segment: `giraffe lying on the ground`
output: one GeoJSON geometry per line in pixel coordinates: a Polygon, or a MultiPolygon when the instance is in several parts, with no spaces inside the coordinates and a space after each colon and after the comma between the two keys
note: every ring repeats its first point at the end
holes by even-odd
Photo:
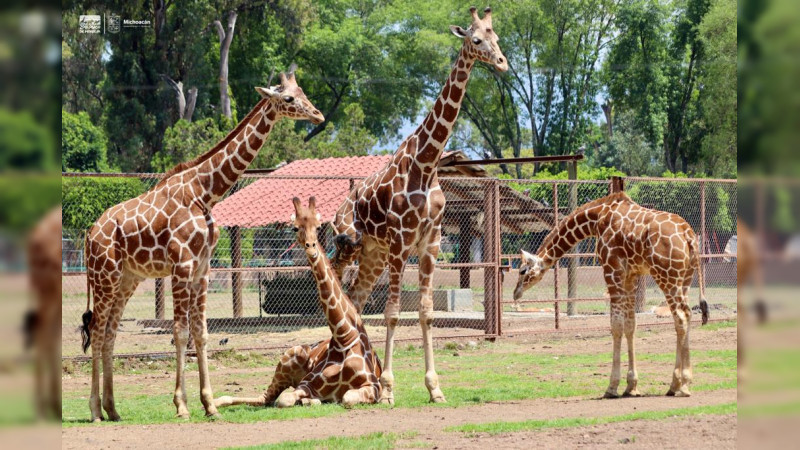
{"type": "Polygon", "coordinates": [[[629,198],[623,191],[584,204],[562,220],[546,237],[535,256],[522,250],[522,264],[514,295],[515,300],[520,299],[524,291],[538,283],[547,271],[567,252],[583,239],[597,237],[597,254],[602,265],[610,299],[611,330],[613,339],[613,363],[610,383],[605,398],[616,398],[620,377],[620,357],[621,339],[623,332],[627,338],[629,367],[625,396],[639,396],[633,337],[636,327],[635,304],[635,289],[640,276],[650,274],[664,293],[675,322],[677,337],[676,361],[672,382],[667,395],[690,396],[689,388],[692,378],[688,336],[691,311],[688,305],[688,292],[695,272],[698,268],[703,325],[708,321],[708,306],[703,297],[703,283],[698,240],[690,225],[678,215],[642,207],[629,198]]]}
{"type": "Polygon", "coordinates": [[[111,421],[121,420],[115,408],[113,392],[113,351],[117,331],[126,303],[143,279],[171,276],[174,312],[173,334],[176,347],[176,382],[173,400],[179,417],[188,418],[184,376],[185,355],[190,329],[196,344],[202,402],[207,416],[217,416],[208,370],[206,347],[208,336],[206,317],[206,299],[211,257],[220,235],[211,214],[212,208],[231,188],[256,156],[276,122],[284,117],[321,123],[325,117],[310,103],[292,74],[280,74],[282,84],[270,88],[256,87],[262,98],[236,128],[210,150],[191,161],[179,164],[166,173],[156,186],[137,197],[111,207],[102,214],[86,234],[87,310],[83,316],[83,349],[92,348],[92,379],[90,401],[92,421],[98,422],[103,419],[100,395],[100,361],[103,366],[103,391],[102,406],[111,421]],[[95,307],[89,308],[93,294],[95,307]]]}
{"type": "MultiPolygon", "coordinates": [[[[279,407],[286,407],[298,404],[317,404],[323,402],[340,402],[346,406],[362,403],[376,403],[381,392],[381,386],[378,380],[381,374],[381,364],[371,345],[358,311],[344,292],[317,237],[317,230],[320,225],[320,218],[315,208],[315,197],[310,197],[308,208],[304,208],[298,198],[293,199],[296,212],[292,219],[299,244],[304,248],[317,286],[320,304],[332,333],[332,338],[310,346],[304,345],[293,347],[282,356],[268,390],[259,397],[243,398],[224,396],[214,400],[217,407],[241,404],[260,406],[270,406],[273,402],[279,407]],[[292,386],[294,391],[281,392],[292,386]]],[[[361,241],[360,236],[346,244],[360,250],[361,241]]]]}

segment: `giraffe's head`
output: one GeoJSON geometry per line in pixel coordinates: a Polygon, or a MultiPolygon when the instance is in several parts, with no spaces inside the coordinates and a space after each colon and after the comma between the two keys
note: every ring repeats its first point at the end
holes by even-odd
{"type": "Polygon", "coordinates": [[[465,49],[469,55],[471,55],[477,59],[491,65],[500,72],[504,72],[508,70],[508,63],[498,45],[498,37],[495,33],[492,26],[492,21],[491,8],[487,6],[484,10],[484,17],[481,19],[478,15],[476,7],[472,6],[470,10],[473,20],[472,24],[466,30],[457,25],[451,25],[450,28],[454,35],[463,39],[465,49]]]}
{"type": "Polygon", "coordinates": [[[542,258],[536,255],[533,255],[521,249],[521,258],[522,264],[519,271],[518,281],[514,291],[514,300],[519,300],[525,291],[539,282],[543,277],[546,272],[546,269],[542,258]]]}
{"type": "Polygon", "coordinates": [[[285,117],[296,120],[310,120],[314,125],[322,123],[325,119],[321,112],[309,101],[303,91],[297,84],[295,78],[294,71],[290,69],[289,73],[281,73],[280,78],[281,84],[267,88],[261,87],[254,88],[263,98],[268,100],[273,106],[279,117],[285,117]]]}
{"type": "Polygon", "coordinates": [[[317,232],[321,224],[321,218],[320,214],[316,212],[315,197],[311,196],[309,200],[307,208],[303,206],[300,199],[296,197],[292,198],[296,213],[292,215],[291,220],[297,237],[298,243],[304,247],[307,257],[312,261],[319,257],[320,253],[324,250],[318,241],[317,232]]]}

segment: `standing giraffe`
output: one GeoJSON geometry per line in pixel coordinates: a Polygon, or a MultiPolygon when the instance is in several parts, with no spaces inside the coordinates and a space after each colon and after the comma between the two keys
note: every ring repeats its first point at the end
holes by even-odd
{"type": "Polygon", "coordinates": [[[178,416],[188,419],[184,379],[185,352],[189,336],[189,324],[197,350],[202,402],[207,416],[217,416],[208,373],[206,349],[207,333],[205,305],[210,262],[219,234],[211,213],[213,207],[233,185],[256,156],[276,121],[283,117],[320,123],[324,120],[322,115],[308,100],[292,74],[282,74],[280,85],[269,88],[256,87],[262,98],[238,126],[209,151],[193,160],[170,169],[156,186],[141,195],[107,209],[89,230],[86,237],[87,295],[87,311],[83,317],[83,350],[92,347],[92,382],[90,406],[93,421],[101,421],[99,381],[101,355],[103,364],[103,407],[112,422],[120,419],[114,405],[112,356],[117,329],[126,303],[142,279],[171,276],[174,310],[174,338],[177,354],[175,400],[178,416]],[[93,310],[89,308],[92,292],[95,298],[93,310]]]}
{"type": "MultiPolygon", "coordinates": [[[[381,375],[380,361],[372,348],[359,313],[343,290],[317,237],[321,219],[315,208],[315,197],[310,197],[308,208],[304,208],[296,196],[293,200],[296,212],[292,218],[298,242],[304,249],[317,285],[320,304],[332,333],[332,338],[310,346],[306,345],[296,346],[288,350],[281,358],[272,381],[267,391],[259,397],[251,398],[221,397],[215,400],[216,407],[240,404],[267,406],[275,402],[278,407],[288,407],[297,404],[317,404],[323,402],[340,402],[349,407],[359,403],[375,403],[382,388],[377,378],[381,375]],[[293,391],[281,392],[289,387],[295,387],[293,391]]],[[[360,248],[361,243],[359,239],[348,244],[355,248],[360,248]]]]}
{"type": "Polygon", "coordinates": [[[613,340],[613,361],[610,384],[603,397],[616,399],[620,376],[620,350],[623,331],[627,339],[629,369],[627,375],[627,387],[623,396],[639,396],[633,336],[636,328],[635,305],[635,289],[640,276],[650,274],[663,292],[674,318],[677,337],[676,361],[671,385],[666,395],[690,396],[689,385],[692,379],[688,336],[691,311],[688,305],[688,291],[696,269],[698,269],[703,325],[708,321],[708,308],[702,294],[703,286],[698,240],[690,225],[678,215],[642,207],[630,199],[626,193],[620,192],[584,204],[562,220],[546,237],[535,256],[522,250],[522,264],[513,298],[519,301],[523,292],[539,282],[550,267],[579,242],[590,237],[597,237],[597,254],[602,265],[610,300],[611,329],[613,340]]]}
{"type": "Polygon", "coordinates": [[[492,29],[491,9],[487,7],[483,19],[478,16],[476,7],[470,7],[473,23],[466,30],[458,26],[451,26],[451,32],[463,40],[461,50],[441,93],[424,121],[401,145],[386,167],[358,183],[336,213],[333,224],[338,233],[353,237],[358,232],[363,232],[363,246],[360,252],[354,252],[337,239],[337,253],[333,264],[340,281],[345,267],[357,258],[359,262],[358,274],[350,296],[359,312],[363,309],[375,282],[388,263],[390,275],[388,300],[384,312],[387,328],[384,371],[381,377],[382,393],[381,402],[393,404],[394,379],[392,369],[395,330],[399,317],[402,277],[408,257],[414,249],[419,257],[420,308],[419,317],[422,332],[426,371],[425,382],[432,402],[444,402],[445,398],[440,388],[434,365],[431,329],[433,319],[432,296],[432,277],[440,245],[442,215],[446,200],[438,181],[437,166],[459,112],[470,73],[476,61],[483,61],[503,73],[509,67],[497,43],[498,38],[492,29]]]}

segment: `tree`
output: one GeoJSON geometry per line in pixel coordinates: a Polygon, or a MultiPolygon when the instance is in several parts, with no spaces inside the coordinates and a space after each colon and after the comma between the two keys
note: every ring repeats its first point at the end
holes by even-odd
{"type": "Polygon", "coordinates": [[[9,170],[20,171],[32,170],[37,172],[55,169],[50,142],[51,136],[46,128],[38,124],[28,112],[12,112],[0,107],[0,157],[0,172],[9,170]]]}
{"type": "Polygon", "coordinates": [[[208,118],[190,122],[182,119],[165,131],[163,148],[154,155],[150,165],[153,171],[164,172],[183,161],[187,161],[209,150],[226,135],[227,131],[220,130],[220,124],[212,118],[208,118]]]}
{"type": "Polygon", "coordinates": [[[715,0],[699,27],[700,38],[706,50],[706,60],[703,66],[699,81],[704,90],[701,102],[704,116],[703,124],[707,130],[702,143],[702,158],[706,172],[713,176],[722,177],[736,177],[737,171],[736,159],[737,147],[737,116],[738,112],[737,93],[737,3],[733,0],[715,0]]]}
{"type": "Polygon", "coordinates": [[[82,111],[76,114],[62,111],[61,153],[62,157],[61,172],[102,172],[108,170],[106,155],[107,139],[102,129],[94,125],[86,112],[82,111]]]}

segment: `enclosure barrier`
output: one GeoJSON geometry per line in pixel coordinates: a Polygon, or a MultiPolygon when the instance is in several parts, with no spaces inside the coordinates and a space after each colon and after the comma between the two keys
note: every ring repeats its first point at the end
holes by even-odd
{"type": "MultiPolygon", "coordinates": [[[[554,225],[577,206],[610,193],[612,181],[546,180],[509,180],[484,177],[441,177],[440,182],[447,199],[441,245],[434,278],[435,339],[483,338],[526,333],[581,332],[608,329],[609,319],[604,278],[594,253],[595,239],[584,240],[519,301],[512,300],[521,248],[533,253],[554,225]]],[[[288,223],[292,196],[316,195],[323,220],[329,220],[358,177],[313,177],[246,173],[213,212],[222,234],[213,256],[207,306],[210,350],[278,349],[328,338],[330,332],[318,307],[316,286],[288,223]]],[[[621,181],[629,195],[642,205],[682,215],[701,237],[706,296],[712,307],[712,320],[735,319],[736,291],[736,263],[723,254],[727,242],[736,232],[737,185],[735,180],[627,178],[621,181]]],[[[106,208],[142,193],[156,184],[161,174],[62,174],[62,357],[81,358],[79,324],[87,301],[83,246],[86,231],[106,208]]],[[[143,280],[126,306],[115,349],[117,356],[172,354],[172,299],[169,279],[143,280]]],[[[395,335],[398,341],[421,339],[418,323],[418,264],[412,253],[404,273],[399,326],[395,335]]],[[[644,277],[637,290],[637,319],[640,327],[671,325],[673,320],[662,304],[664,298],[650,277],[644,277]]],[[[386,335],[382,310],[388,295],[388,272],[378,280],[363,317],[373,343],[381,343],[386,335]]],[[[333,231],[327,222],[320,233],[320,243],[333,255],[333,231]]],[[[345,271],[344,286],[349,286],[359,268],[352,266],[345,271]]],[[[691,306],[697,306],[697,287],[691,292],[691,306]]]]}

